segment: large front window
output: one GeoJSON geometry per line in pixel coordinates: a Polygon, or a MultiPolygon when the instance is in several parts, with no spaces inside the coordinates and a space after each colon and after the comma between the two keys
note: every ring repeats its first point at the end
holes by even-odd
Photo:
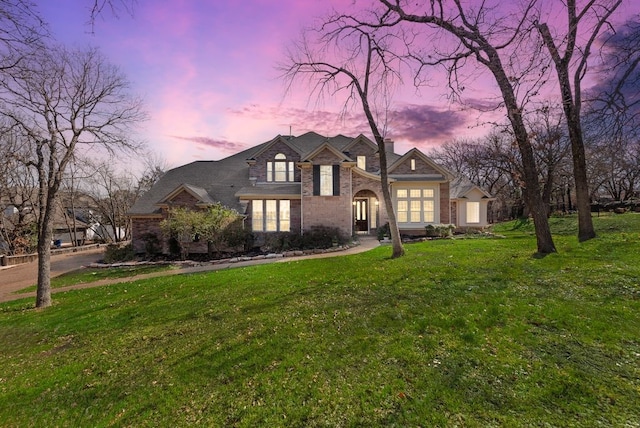
{"type": "Polygon", "coordinates": [[[396,190],[397,208],[397,221],[400,223],[433,223],[435,220],[435,191],[431,188],[400,188],[396,190]]]}
{"type": "Polygon", "coordinates": [[[280,153],[275,156],[275,160],[267,162],[267,182],[291,182],[295,181],[294,168],[294,162],[286,160],[286,155],[280,153]]]}
{"type": "Polygon", "coordinates": [[[252,203],[252,230],[259,232],[290,232],[290,200],[254,200],[252,203]]]}

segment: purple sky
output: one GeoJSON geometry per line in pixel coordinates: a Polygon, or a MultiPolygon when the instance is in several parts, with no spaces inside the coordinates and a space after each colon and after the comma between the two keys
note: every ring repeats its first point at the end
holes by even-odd
{"type": "MultiPolygon", "coordinates": [[[[327,102],[320,108],[300,89],[288,96],[275,68],[277,62],[283,60],[286,47],[298,37],[302,26],[309,26],[333,7],[355,4],[353,0],[138,0],[133,18],[123,12],[117,18],[107,14],[97,21],[93,33],[88,23],[90,0],[41,0],[38,8],[57,39],[72,46],[94,45],[100,47],[110,60],[121,68],[130,80],[135,92],[144,98],[151,119],[142,126],[139,137],[172,167],[196,160],[216,160],[246,148],[269,140],[278,134],[288,134],[290,127],[295,136],[310,130],[327,135],[370,133],[368,126],[357,110],[342,118],[337,115],[342,99],[335,106],[327,102]]],[[[396,148],[401,154],[414,146],[427,150],[430,146],[458,137],[474,136],[486,132],[475,125],[481,120],[478,113],[447,105],[444,92],[434,89],[417,94],[412,89],[394,99],[393,130],[389,136],[396,141],[396,148]]]]}

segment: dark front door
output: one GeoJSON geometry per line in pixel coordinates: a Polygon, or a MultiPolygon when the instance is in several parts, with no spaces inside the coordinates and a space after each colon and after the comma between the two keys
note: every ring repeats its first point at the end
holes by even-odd
{"type": "Polygon", "coordinates": [[[354,207],[355,224],[356,232],[360,232],[369,233],[368,205],[368,199],[356,199],[354,207]]]}

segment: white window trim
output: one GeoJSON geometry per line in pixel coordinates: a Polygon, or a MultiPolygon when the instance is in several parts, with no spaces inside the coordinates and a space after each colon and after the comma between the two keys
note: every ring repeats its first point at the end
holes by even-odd
{"type": "Polygon", "coordinates": [[[397,185],[392,187],[392,193],[395,211],[399,228],[420,228],[430,224],[436,224],[440,222],[440,191],[439,184],[427,183],[423,184],[397,185]],[[420,213],[420,221],[416,222],[411,222],[411,201],[420,201],[421,210],[420,213]],[[411,189],[415,190],[419,189],[422,190],[427,189],[433,191],[433,198],[426,198],[422,196],[419,198],[410,198],[411,189]],[[433,221],[425,221],[424,204],[425,201],[433,201],[433,221]],[[401,221],[399,209],[399,201],[406,201],[407,205],[407,221],[401,221]],[[406,190],[408,196],[398,198],[398,190],[406,190]]]}
{"type": "Polygon", "coordinates": [[[252,201],[252,231],[269,233],[278,232],[291,232],[291,200],[285,200],[269,199],[261,200],[256,199],[252,201]],[[268,217],[267,206],[270,205],[274,207],[272,212],[275,216],[268,217]],[[270,227],[271,221],[276,222],[270,227]]]}
{"type": "Polygon", "coordinates": [[[333,165],[320,165],[319,174],[320,172],[320,186],[319,190],[320,196],[333,196],[333,165]]]}
{"type": "Polygon", "coordinates": [[[465,201],[465,220],[467,224],[472,224],[477,225],[481,223],[481,205],[479,201],[465,201]],[[472,212],[471,207],[474,207],[472,212]]]}

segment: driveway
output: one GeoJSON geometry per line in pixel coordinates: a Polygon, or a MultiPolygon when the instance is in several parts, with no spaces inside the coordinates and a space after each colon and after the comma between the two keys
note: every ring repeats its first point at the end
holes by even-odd
{"type": "MultiPolygon", "coordinates": [[[[33,285],[37,283],[38,264],[35,260],[34,262],[26,263],[9,267],[4,267],[0,269],[0,303],[11,299],[12,293],[33,285]]],[[[79,252],[56,255],[52,255],[51,260],[51,277],[59,276],[64,273],[79,269],[92,263],[102,259],[105,247],[79,252]]]]}

